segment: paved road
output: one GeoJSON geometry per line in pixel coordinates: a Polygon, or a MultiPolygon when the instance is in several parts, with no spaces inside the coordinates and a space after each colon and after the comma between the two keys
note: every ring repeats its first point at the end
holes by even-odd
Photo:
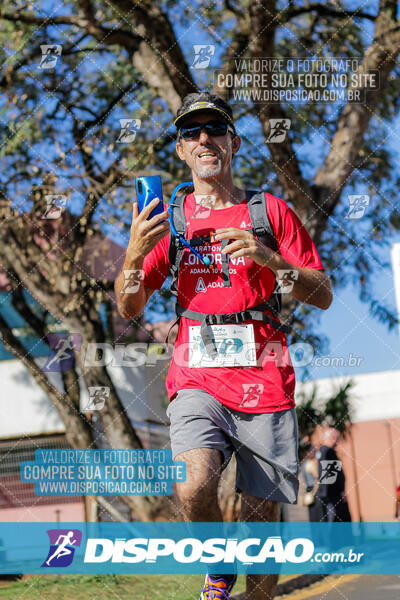
{"type": "MultiPolygon", "coordinates": [[[[300,600],[300,598],[327,600],[400,600],[400,574],[398,575],[365,575],[344,577],[336,576],[330,576],[327,579],[308,588],[292,594],[288,597],[294,600],[300,600]]],[[[400,556],[399,558],[399,573],[400,571],[400,556]]]]}

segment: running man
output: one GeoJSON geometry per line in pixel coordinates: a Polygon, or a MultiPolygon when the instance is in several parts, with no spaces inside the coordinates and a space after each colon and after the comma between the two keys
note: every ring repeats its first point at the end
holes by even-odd
{"type": "Polygon", "coordinates": [[[72,539],[74,534],[73,531],[69,531],[68,534],[61,534],[58,538],[56,542],[57,547],[54,553],[49,558],[46,562],[47,565],[50,566],[50,564],[55,557],[60,558],[67,555],[71,554],[72,550],[66,546],[70,545],[74,545],[77,541],[77,540],[72,539]]]}
{"type": "Polygon", "coordinates": [[[74,351],[74,337],[70,334],[66,337],[61,337],[57,343],[54,349],[56,351],[54,355],[46,365],[46,370],[49,370],[53,363],[60,363],[65,360],[70,360],[73,355],[74,351]]]}
{"type": "Polygon", "coordinates": [[[58,57],[60,53],[57,46],[49,46],[46,51],[46,53],[42,56],[41,61],[39,67],[44,69],[51,68],[55,65],[58,59],[58,57]]]}
{"type": "MultiPolygon", "coordinates": [[[[215,366],[199,367],[199,357],[188,356],[181,349],[202,346],[188,342],[199,339],[200,323],[194,311],[205,314],[239,313],[263,303],[271,297],[278,271],[295,269],[298,273],[290,293],[298,300],[327,310],[332,300],[331,286],[312,241],[301,221],[285,202],[270,194],[262,194],[279,250],[275,252],[261,242],[253,232],[245,190],[233,184],[232,160],[242,142],[235,129],[230,106],[219,97],[205,92],[186,96],[174,122],[178,130],[176,152],[191,170],[195,191],[185,197],[186,239],[209,235],[209,241],[198,247],[198,251],[212,258],[213,269],[209,269],[189,249],[183,251],[177,287],[179,304],[187,313],[181,317],[166,384],[170,401],[168,409],[172,452],[175,460],[185,460],[187,467],[187,481],[176,484],[176,492],[180,511],[186,521],[219,522],[223,520],[217,498],[217,490],[222,472],[234,453],[237,462],[236,491],[241,493],[241,521],[278,521],[279,502],[296,503],[298,491],[297,423],[294,405],[294,371],[288,355],[286,339],[271,311],[265,310],[269,323],[253,318],[217,326],[227,343],[235,338],[255,349],[258,361],[249,365],[243,355],[242,365],[224,366],[224,359],[215,366]],[[197,196],[211,198],[209,217],[196,218],[197,196]],[[221,273],[224,255],[228,255],[230,286],[226,286],[227,272],[221,273]]],[[[169,227],[167,210],[147,221],[148,216],[158,201],[154,200],[139,214],[134,203],[131,233],[123,267],[115,286],[119,311],[124,318],[131,319],[139,315],[155,290],[160,289],[169,272],[169,227]],[[144,276],[137,294],[121,294],[124,284],[123,269],[142,269],[144,276]]],[[[274,597],[278,574],[247,575],[245,600],[265,600],[274,597]]],[[[205,600],[230,598],[236,575],[209,573],[199,598],[205,600]]]]}
{"type": "Polygon", "coordinates": [[[202,63],[205,62],[205,66],[207,66],[211,57],[213,56],[213,54],[211,46],[205,46],[200,48],[198,53],[195,57],[192,64],[192,67],[196,67],[197,65],[202,63]]]}

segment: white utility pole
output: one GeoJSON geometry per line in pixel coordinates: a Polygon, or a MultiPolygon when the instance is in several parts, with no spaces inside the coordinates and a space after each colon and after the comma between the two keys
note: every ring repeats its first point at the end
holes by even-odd
{"type": "MultiPolygon", "coordinates": [[[[396,300],[398,317],[400,317],[400,243],[393,243],[391,250],[391,255],[393,274],[396,300]]],[[[399,328],[400,330],[400,323],[399,328]]]]}

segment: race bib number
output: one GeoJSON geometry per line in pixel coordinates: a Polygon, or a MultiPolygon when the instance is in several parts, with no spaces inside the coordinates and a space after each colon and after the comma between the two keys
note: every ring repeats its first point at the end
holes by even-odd
{"type": "Polygon", "coordinates": [[[256,349],[255,345],[253,324],[223,324],[221,325],[212,325],[208,327],[211,336],[214,340],[217,352],[217,356],[213,358],[208,355],[206,348],[200,334],[200,326],[189,326],[189,368],[219,367],[256,366],[256,349]]]}

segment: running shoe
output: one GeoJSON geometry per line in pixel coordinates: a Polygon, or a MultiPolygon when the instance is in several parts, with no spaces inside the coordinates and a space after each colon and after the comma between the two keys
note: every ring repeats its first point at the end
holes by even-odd
{"type": "Polygon", "coordinates": [[[201,590],[200,600],[229,600],[231,597],[230,593],[237,579],[236,574],[230,582],[229,585],[222,576],[217,579],[212,579],[207,573],[205,580],[203,590],[201,590]]]}

